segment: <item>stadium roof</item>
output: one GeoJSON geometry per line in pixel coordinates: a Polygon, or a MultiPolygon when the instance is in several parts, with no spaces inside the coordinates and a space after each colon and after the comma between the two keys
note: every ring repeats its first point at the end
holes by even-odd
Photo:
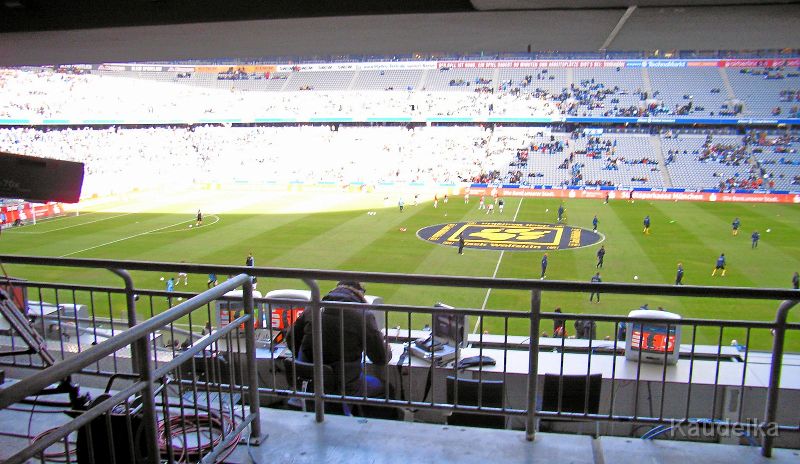
{"type": "Polygon", "coordinates": [[[0,7],[0,65],[150,61],[278,56],[386,55],[416,53],[479,53],[540,51],[655,50],[743,50],[799,48],[800,3],[795,1],[702,0],[696,3],[683,0],[406,0],[391,2],[368,0],[340,0],[318,1],[278,0],[262,1],[238,0],[3,0],[0,7]]]}

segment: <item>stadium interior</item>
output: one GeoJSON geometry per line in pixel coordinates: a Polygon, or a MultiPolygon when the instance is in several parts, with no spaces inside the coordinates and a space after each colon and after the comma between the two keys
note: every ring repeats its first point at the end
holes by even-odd
{"type": "Polygon", "coordinates": [[[0,10],[0,193],[0,229],[0,461],[33,462],[402,462],[426,459],[442,462],[618,462],[699,459],[709,462],[795,462],[800,454],[800,319],[798,312],[798,205],[800,201],[800,5],[795,1],[706,0],[688,5],[676,0],[448,0],[440,2],[287,2],[142,1],[130,9],[123,2],[8,0],[0,10]],[[308,310],[315,354],[323,353],[324,313],[356,315],[351,330],[377,326],[386,342],[388,365],[358,353],[359,386],[345,378],[350,367],[304,360],[292,347],[296,318],[308,310]],[[61,201],[54,176],[68,176],[47,160],[83,163],[79,203],[61,201]],[[338,282],[364,282],[360,303],[320,300],[338,282]],[[742,215],[742,251],[728,245],[730,280],[717,284],[727,265],[717,246],[737,235],[742,215]],[[712,274],[683,283],[683,269],[708,265],[717,258],[712,274]],[[623,271],[603,268],[604,247],[624,258],[623,271]],[[611,201],[612,207],[590,231],[589,217],[611,201]],[[380,394],[367,394],[371,375],[383,381],[380,394]],[[41,174],[14,175],[22,162],[41,174]],[[649,242],[651,213],[660,245],[649,242]],[[471,265],[455,264],[465,247],[471,265]],[[239,228],[264,229],[263,235],[241,234],[239,228]],[[578,265],[591,260],[592,281],[578,265]]]}

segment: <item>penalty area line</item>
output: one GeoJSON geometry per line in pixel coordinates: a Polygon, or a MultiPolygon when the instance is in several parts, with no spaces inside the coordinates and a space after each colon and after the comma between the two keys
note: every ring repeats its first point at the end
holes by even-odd
{"type": "MultiPolygon", "coordinates": [[[[496,278],[500,265],[504,255],[505,250],[502,249],[492,276],[492,279],[496,278]]],[[[487,291],[481,307],[481,311],[485,309],[492,290],[490,287],[487,291]]],[[[481,315],[477,319],[472,333],[474,334],[478,333],[478,332],[482,319],[481,315]]],[[[521,207],[523,200],[520,196],[520,201],[517,208],[513,218],[511,222],[515,222],[521,207]]]]}
{"type": "MultiPolygon", "coordinates": [[[[62,227],[52,229],[43,231],[23,232],[30,234],[47,234],[53,232],[79,227],[95,223],[117,218],[127,216],[136,213],[130,212],[98,219],[62,227]]],[[[54,221],[43,221],[38,224],[41,224],[54,221]]],[[[77,216],[69,216],[72,217],[79,217],[77,216]]]]}
{"type": "Polygon", "coordinates": [[[159,228],[147,231],[104,243],[69,253],[59,256],[61,258],[70,256],[84,252],[130,239],[145,235],[162,230],[173,227],[183,224],[196,221],[194,219],[190,219],[188,220],[172,224],[159,228]]]}
{"type": "MultiPolygon", "coordinates": [[[[211,226],[215,224],[220,221],[219,216],[210,214],[206,217],[210,218],[214,218],[213,222],[209,222],[195,227],[194,230],[196,230],[202,227],[203,228],[211,226]]],[[[171,231],[169,230],[161,232],[151,232],[149,233],[156,234],[180,233],[187,232],[192,232],[188,227],[183,229],[175,230],[171,231]]]]}

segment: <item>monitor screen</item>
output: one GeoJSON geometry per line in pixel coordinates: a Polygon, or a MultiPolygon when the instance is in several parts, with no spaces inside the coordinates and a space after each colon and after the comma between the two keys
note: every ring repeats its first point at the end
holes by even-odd
{"type": "Polygon", "coordinates": [[[667,353],[671,354],[674,352],[676,343],[676,326],[670,326],[668,335],[668,326],[661,324],[641,324],[633,323],[632,330],[630,348],[636,350],[641,350],[642,352],[657,353],[667,353]]]}
{"type": "MultiPolygon", "coordinates": [[[[467,322],[467,316],[462,314],[456,314],[440,312],[433,313],[432,335],[435,341],[455,345],[464,346],[466,338],[467,322]]],[[[454,307],[441,303],[436,303],[433,307],[444,309],[454,309],[454,307]]]]}

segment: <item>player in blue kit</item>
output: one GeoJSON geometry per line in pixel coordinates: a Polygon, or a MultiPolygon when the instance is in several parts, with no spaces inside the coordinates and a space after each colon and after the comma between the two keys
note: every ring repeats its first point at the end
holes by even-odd
{"type": "Polygon", "coordinates": [[[740,219],[737,217],[733,220],[732,225],[732,235],[734,236],[738,235],[738,231],[741,223],[740,219]]]}
{"type": "Polygon", "coordinates": [[[676,278],[675,285],[682,285],[682,280],[684,273],[683,265],[679,262],[677,266],[676,278]]]}
{"type": "Polygon", "coordinates": [[[540,279],[543,279],[547,276],[545,275],[548,264],[548,255],[549,254],[545,253],[542,258],[541,263],[541,275],[540,279]]]}
{"type": "MultiPolygon", "coordinates": [[[[175,285],[174,278],[171,277],[167,280],[166,285],[166,292],[172,293],[174,290],[175,285]]],[[[171,296],[167,296],[167,301],[169,306],[171,307],[171,296]]]]}
{"type": "Polygon", "coordinates": [[[643,225],[644,227],[643,232],[646,236],[650,234],[650,227],[651,221],[649,215],[646,215],[643,221],[643,225]]]}
{"type": "Polygon", "coordinates": [[[752,243],[751,246],[752,249],[757,248],[760,237],[760,235],[758,231],[754,231],[751,236],[752,243]]]}
{"type": "Polygon", "coordinates": [[[598,220],[597,215],[594,215],[592,222],[593,228],[593,232],[597,232],[598,224],[599,221],[598,220]]]}
{"type": "MultiPolygon", "coordinates": [[[[602,282],[602,280],[599,272],[597,272],[591,279],[592,284],[593,283],[598,283],[602,282]]],[[[598,292],[591,292],[590,295],[590,301],[591,303],[596,295],[598,304],[600,301],[600,293],[598,292]]]]}
{"type": "Polygon", "coordinates": [[[725,276],[726,271],[725,267],[726,261],[724,253],[722,253],[718,258],[716,262],[715,268],[712,273],[712,277],[716,275],[717,270],[721,270],[721,276],[725,276]]]}

